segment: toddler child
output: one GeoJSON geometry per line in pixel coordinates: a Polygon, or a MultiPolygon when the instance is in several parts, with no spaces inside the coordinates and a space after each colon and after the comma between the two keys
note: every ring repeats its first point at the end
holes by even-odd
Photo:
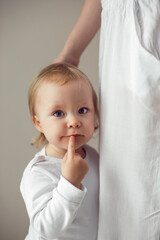
{"type": "Polygon", "coordinates": [[[62,63],[56,63],[45,68],[32,80],[28,94],[28,99],[30,114],[33,122],[40,135],[31,143],[38,147],[44,147],[35,156],[28,165],[25,170],[22,177],[20,189],[25,202],[30,221],[29,231],[26,240],[50,240],[54,239],[61,240],[97,240],[98,210],[98,189],[99,185],[98,168],[98,155],[96,151],[86,144],[91,138],[95,130],[98,126],[98,115],[97,98],[94,89],[85,74],[75,67],[71,65],[62,63]]]}

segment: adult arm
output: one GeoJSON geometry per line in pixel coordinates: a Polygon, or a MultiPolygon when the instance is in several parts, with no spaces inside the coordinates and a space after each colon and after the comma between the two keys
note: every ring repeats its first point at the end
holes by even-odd
{"type": "Polygon", "coordinates": [[[101,1],[99,0],[85,0],[84,3],[82,10],[78,19],[70,34],[69,35],[64,47],[58,56],[54,61],[54,63],[57,62],[66,62],[78,66],[80,57],[82,53],[97,32],[100,26],[101,22],[101,1]]]}

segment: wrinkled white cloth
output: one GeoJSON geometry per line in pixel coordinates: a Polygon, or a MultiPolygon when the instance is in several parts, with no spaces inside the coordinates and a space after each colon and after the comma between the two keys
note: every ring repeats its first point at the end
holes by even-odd
{"type": "Polygon", "coordinates": [[[63,177],[61,175],[61,167],[62,159],[58,159],[45,155],[45,147],[38,153],[35,156],[25,169],[21,182],[20,189],[25,202],[30,221],[29,232],[25,239],[26,240],[68,240],[97,240],[98,218],[99,174],[99,156],[95,150],[87,145],[85,145],[84,148],[86,152],[86,156],[85,159],[89,166],[89,171],[82,182],[83,186],[81,190],[74,186],[63,177]]]}
{"type": "Polygon", "coordinates": [[[102,0],[102,21],[100,43],[100,54],[99,58],[100,68],[100,94],[101,116],[100,143],[100,207],[99,230],[98,240],[160,240],[160,0],[102,0]]]}

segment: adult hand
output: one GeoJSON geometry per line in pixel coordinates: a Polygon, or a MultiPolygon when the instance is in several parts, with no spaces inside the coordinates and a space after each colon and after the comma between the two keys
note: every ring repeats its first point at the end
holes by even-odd
{"type": "Polygon", "coordinates": [[[68,147],[67,151],[63,159],[62,164],[62,176],[72,184],[78,188],[80,189],[81,185],[81,182],[87,173],[89,169],[88,165],[84,159],[79,154],[75,152],[75,137],[73,136],[71,136],[69,140],[68,147]]]}
{"type": "Polygon", "coordinates": [[[80,59],[81,56],[83,52],[97,32],[101,24],[101,13],[102,9],[101,2],[100,0],[85,0],[81,11],[78,19],[75,24],[66,41],[63,48],[58,56],[53,62],[54,63],[62,62],[69,63],[73,65],[78,66],[80,59]]]}
{"type": "Polygon", "coordinates": [[[61,63],[59,62],[71,64],[77,67],[79,63],[79,58],[74,56],[68,55],[60,54],[57,56],[58,57],[54,59],[53,63],[61,63]]]}

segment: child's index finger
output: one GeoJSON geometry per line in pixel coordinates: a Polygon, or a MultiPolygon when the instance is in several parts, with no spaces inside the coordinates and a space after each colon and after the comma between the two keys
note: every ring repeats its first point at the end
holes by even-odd
{"type": "Polygon", "coordinates": [[[74,155],[75,151],[75,137],[74,136],[70,136],[68,146],[68,154],[72,157],[74,155]]]}

